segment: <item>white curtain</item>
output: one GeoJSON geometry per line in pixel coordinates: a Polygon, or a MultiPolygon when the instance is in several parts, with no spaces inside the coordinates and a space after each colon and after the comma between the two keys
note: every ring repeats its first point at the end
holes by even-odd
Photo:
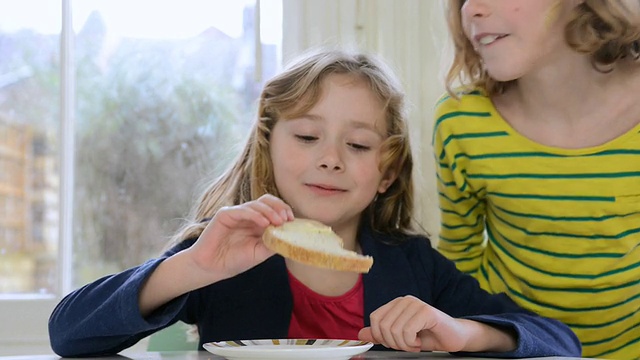
{"type": "Polygon", "coordinates": [[[440,0],[283,0],[283,62],[308,48],[320,45],[338,45],[357,48],[380,54],[396,71],[403,82],[410,108],[409,125],[415,161],[416,199],[416,217],[421,226],[432,235],[432,243],[436,240],[439,224],[439,216],[435,186],[435,171],[431,145],[431,138],[433,118],[433,106],[444,90],[443,79],[446,62],[450,55],[445,50],[448,44],[443,7],[440,0]]]}

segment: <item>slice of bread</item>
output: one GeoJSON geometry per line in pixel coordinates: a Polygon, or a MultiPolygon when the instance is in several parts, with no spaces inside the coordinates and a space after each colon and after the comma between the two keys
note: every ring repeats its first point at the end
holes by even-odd
{"type": "Polygon", "coordinates": [[[373,264],[373,258],[343,248],[343,241],[331,228],[319,222],[307,219],[296,219],[279,226],[268,226],[263,235],[263,241],[268,248],[284,257],[309,265],[341,271],[349,271],[361,273],[367,273],[373,264]]]}

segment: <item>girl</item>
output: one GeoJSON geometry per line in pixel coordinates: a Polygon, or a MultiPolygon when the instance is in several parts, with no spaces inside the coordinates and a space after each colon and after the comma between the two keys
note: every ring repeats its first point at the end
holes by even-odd
{"type": "Polygon", "coordinates": [[[557,321],[536,316],[519,308],[505,296],[490,295],[479,288],[475,279],[456,271],[454,265],[436,252],[424,236],[412,235],[412,160],[405,123],[403,95],[392,73],[373,57],[326,50],[307,56],[267,83],[260,97],[258,116],[250,138],[236,164],[208,188],[198,205],[192,222],[177,235],[178,243],[161,257],[129,270],[100,279],[68,295],[54,310],[48,326],[53,350],[63,356],[83,356],[117,353],[150,334],[179,320],[197,325],[201,345],[210,341],[274,338],[329,338],[360,339],[407,351],[436,350],[455,352],[480,352],[510,356],[580,355],[580,345],[569,328],[557,321]],[[372,256],[376,261],[367,275],[314,268],[273,255],[262,243],[261,236],[267,226],[290,221],[295,217],[316,219],[332,227],[343,239],[345,248],[372,256]]]}
{"type": "Polygon", "coordinates": [[[624,359],[640,359],[640,199],[640,85],[640,0],[449,0],[448,20],[455,47],[455,56],[447,78],[448,95],[437,104],[434,138],[442,223],[438,250],[455,262],[460,270],[476,275],[483,288],[492,292],[505,292],[525,308],[568,324],[582,341],[585,356],[624,359]],[[457,92],[452,89],[458,79],[464,87],[457,92]]]}

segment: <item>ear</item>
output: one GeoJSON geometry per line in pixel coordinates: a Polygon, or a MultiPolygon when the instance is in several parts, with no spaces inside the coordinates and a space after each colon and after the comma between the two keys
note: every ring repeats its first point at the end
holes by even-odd
{"type": "Polygon", "coordinates": [[[398,176],[398,171],[394,169],[388,169],[385,173],[380,182],[378,188],[378,193],[385,193],[390,186],[394,183],[398,176]]]}

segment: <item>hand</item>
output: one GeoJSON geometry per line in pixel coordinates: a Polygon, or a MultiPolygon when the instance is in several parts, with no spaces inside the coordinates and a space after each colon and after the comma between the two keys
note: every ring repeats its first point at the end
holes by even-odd
{"type": "Polygon", "coordinates": [[[218,279],[223,278],[230,278],[255,266],[274,254],[262,243],[262,235],[268,225],[279,225],[294,218],[292,209],[280,199],[272,195],[267,194],[254,201],[235,206],[225,207],[218,211],[206,227],[194,245],[187,250],[197,269],[218,279]]]}
{"type": "Polygon", "coordinates": [[[375,310],[370,316],[371,326],[361,330],[359,334],[360,340],[380,344],[393,349],[415,352],[423,350],[455,352],[464,350],[470,334],[465,325],[468,320],[455,319],[415,297],[411,296],[403,296],[395,299],[375,310]]]}

